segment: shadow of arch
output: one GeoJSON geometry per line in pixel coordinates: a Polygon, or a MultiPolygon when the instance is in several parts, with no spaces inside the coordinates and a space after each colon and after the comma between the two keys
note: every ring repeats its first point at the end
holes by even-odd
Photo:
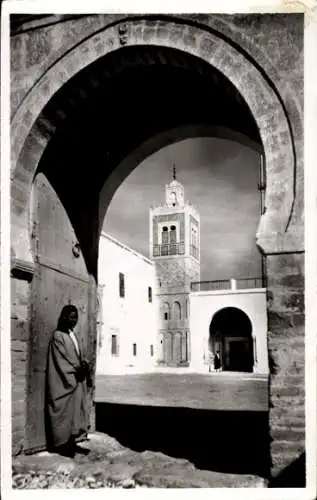
{"type": "Polygon", "coordinates": [[[213,317],[210,323],[208,344],[210,349],[214,354],[218,353],[220,357],[220,365],[224,371],[234,371],[253,372],[254,356],[253,349],[252,324],[247,314],[243,311],[235,307],[226,307],[216,312],[213,317]]]}
{"type": "Polygon", "coordinates": [[[270,480],[268,487],[271,488],[306,488],[306,456],[305,452],[300,455],[290,464],[284,469],[276,476],[270,480]]]}
{"type": "Polygon", "coordinates": [[[178,320],[182,319],[181,318],[181,306],[179,302],[178,301],[174,301],[173,306],[173,319],[178,320]]]}
{"type": "Polygon", "coordinates": [[[168,302],[164,302],[162,305],[162,319],[165,320],[165,321],[170,319],[171,317],[171,311],[170,304],[168,302]]]}

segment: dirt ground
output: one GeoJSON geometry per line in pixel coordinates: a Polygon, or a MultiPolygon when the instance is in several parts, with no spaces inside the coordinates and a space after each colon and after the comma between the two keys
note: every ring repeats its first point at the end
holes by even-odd
{"type": "Polygon", "coordinates": [[[268,384],[266,378],[247,374],[231,374],[223,372],[210,374],[182,373],[173,374],[167,373],[134,374],[120,375],[98,375],[96,379],[96,390],[95,401],[120,404],[128,404],[156,406],[181,407],[211,410],[234,411],[240,410],[247,411],[268,411],[268,384]]]}
{"type": "MultiPolygon", "coordinates": [[[[91,433],[88,440],[81,445],[90,449],[89,455],[77,454],[73,459],[46,452],[28,456],[18,456],[13,458],[12,469],[12,486],[17,489],[84,488],[136,488],[140,487],[155,488],[217,488],[221,487],[234,488],[264,488],[268,485],[262,475],[241,473],[217,472],[196,464],[182,455],[178,458],[169,455],[168,451],[133,451],[129,443],[120,444],[118,440],[108,435],[106,430],[97,428],[104,431],[91,433]]],[[[95,401],[100,408],[103,404],[112,404],[116,407],[123,405],[136,405],[140,408],[173,407],[177,410],[181,407],[193,410],[218,410],[222,413],[242,414],[248,412],[255,416],[268,411],[267,382],[264,378],[244,375],[219,374],[167,373],[151,373],[147,374],[113,375],[97,376],[95,401]]],[[[135,423],[126,430],[131,434],[138,431],[135,423]]]]}

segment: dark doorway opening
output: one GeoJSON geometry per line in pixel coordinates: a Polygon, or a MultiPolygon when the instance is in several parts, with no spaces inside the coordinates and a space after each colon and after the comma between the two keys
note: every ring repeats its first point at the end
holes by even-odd
{"type": "Polygon", "coordinates": [[[209,333],[209,348],[214,355],[218,352],[220,359],[220,363],[222,371],[252,372],[254,363],[253,343],[252,334],[252,325],[248,316],[240,309],[233,307],[227,307],[215,313],[210,324],[209,333]]]}

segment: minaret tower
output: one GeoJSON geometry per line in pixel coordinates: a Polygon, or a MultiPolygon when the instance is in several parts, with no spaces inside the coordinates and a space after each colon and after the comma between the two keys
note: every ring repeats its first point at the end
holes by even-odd
{"type": "Polygon", "coordinates": [[[158,362],[171,366],[188,366],[190,361],[189,298],[191,281],[200,281],[200,219],[199,214],[195,208],[184,200],[184,187],[176,178],[176,168],[173,164],[173,180],[165,186],[165,203],[159,206],[150,209],[150,258],[154,261],[157,279],[157,295],[160,313],[160,319],[158,345],[158,362]]]}

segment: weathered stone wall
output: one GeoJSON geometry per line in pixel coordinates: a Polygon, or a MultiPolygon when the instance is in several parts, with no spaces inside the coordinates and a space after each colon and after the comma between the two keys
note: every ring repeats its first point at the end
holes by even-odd
{"type": "MultiPolygon", "coordinates": [[[[210,15],[196,14],[184,15],[171,15],[168,19],[188,21],[215,30],[232,40],[245,50],[263,69],[274,82],[290,114],[293,125],[297,124],[299,132],[301,119],[290,98],[296,97],[300,108],[303,103],[303,14],[296,14],[291,16],[282,14],[276,15],[210,15]]],[[[24,32],[22,27],[21,32],[12,36],[12,114],[27,92],[47,69],[68,50],[93,33],[107,26],[124,19],[131,19],[137,16],[119,14],[109,14],[105,15],[89,15],[41,28],[38,21],[39,28],[28,32],[26,23],[24,32]]],[[[167,16],[158,16],[163,18],[167,16]]]]}
{"type": "Polygon", "coordinates": [[[194,259],[190,257],[183,257],[179,256],[175,258],[155,260],[156,271],[158,282],[158,293],[165,293],[169,292],[174,293],[185,291],[188,293],[190,292],[190,282],[199,280],[199,263],[194,259]]]}
{"type": "Polygon", "coordinates": [[[30,334],[29,329],[29,307],[30,285],[26,280],[20,280],[11,278],[11,292],[12,296],[11,311],[11,334],[12,374],[12,434],[13,438],[12,445],[12,450],[13,454],[19,453],[24,448],[25,442],[25,431],[27,423],[26,409],[28,370],[28,359],[30,334]]]}
{"type": "Polygon", "coordinates": [[[297,458],[305,450],[305,361],[304,310],[304,253],[299,253],[295,254],[274,255],[268,256],[267,263],[268,293],[269,310],[268,315],[269,330],[268,335],[268,344],[271,368],[270,407],[270,426],[272,442],[271,447],[273,466],[272,473],[276,474],[287,465],[297,458]]]}

